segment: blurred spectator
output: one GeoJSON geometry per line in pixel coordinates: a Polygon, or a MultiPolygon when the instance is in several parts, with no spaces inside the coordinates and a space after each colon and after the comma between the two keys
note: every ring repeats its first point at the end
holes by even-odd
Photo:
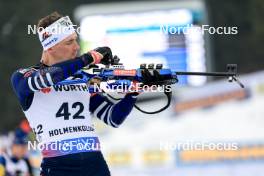
{"type": "Polygon", "coordinates": [[[14,136],[11,147],[6,149],[5,151],[1,153],[0,158],[0,176],[5,176],[3,175],[10,176],[21,176],[19,175],[28,176],[32,176],[32,168],[27,157],[27,133],[26,133],[21,129],[16,129],[14,133],[14,136]]]}

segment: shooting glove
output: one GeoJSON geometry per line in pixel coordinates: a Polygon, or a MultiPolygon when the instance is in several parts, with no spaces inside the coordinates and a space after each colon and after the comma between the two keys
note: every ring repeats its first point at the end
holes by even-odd
{"type": "Polygon", "coordinates": [[[100,62],[102,64],[106,65],[110,64],[113,58],[111,49],[108,47],[100,47],[96,48],[93,50],[101,54],[103,57],[100,62]]]}

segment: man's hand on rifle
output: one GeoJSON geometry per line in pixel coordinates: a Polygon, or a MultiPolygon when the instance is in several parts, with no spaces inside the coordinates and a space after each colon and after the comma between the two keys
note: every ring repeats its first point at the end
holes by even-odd
{"type": "Polygon", "coordinates": [[[96,64],[100,63],[106,65],[110,64],[112,59],[113,59],[113,57],[111,49],[108,47],[97,47],[99,48],[95,48],[95,49],[89,52],[93,55],[93,53],[99,53],[100,55],[100,59],[94,61],[94,64],[96,64]]]}
{"type": "Polygon", "coordinates": [[[97,47],[99,48],[95,48],[95,49],[88,52],[93,57],[94,61],[92,64],[98,64],[100,63],[106,65],[110,63],[113,58],[111,49],[108,47],[97,47]]]}

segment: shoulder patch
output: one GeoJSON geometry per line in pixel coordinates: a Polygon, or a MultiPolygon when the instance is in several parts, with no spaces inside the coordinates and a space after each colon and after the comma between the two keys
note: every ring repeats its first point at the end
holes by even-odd
{"type": "Polygon", "coordinates": [[[38,71],[36,69],[31,67],[31,68],[22,69],[18,70],[18,72],[23,74],[25,78],[26,77],[29,77],[34,71],[38,71]]]}
{"type": "Polygon", "coordinates": [[[19,69],[18,71],[23,74],[24,74],[29,71],[31,70],[31,68],[28,68],[24,69],[19,69]]]}

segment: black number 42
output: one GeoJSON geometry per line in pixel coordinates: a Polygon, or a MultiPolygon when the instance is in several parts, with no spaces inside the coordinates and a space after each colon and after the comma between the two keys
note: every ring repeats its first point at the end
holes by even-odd
{"type": "MultiPolygon", "coordinates": [[[[56,116],[57,118],[62,117],[64,117],[64,120],[69,120],[71,115],[70,111],[69,110],[69,104],[68,102],[64,102],[60,107],[56,114],[56,116]]],[[[82,115],[80,114],[82,113],[84,109],[84,105],[80,102],[76,102],[72,104],[71,108],[74,109],[78,109],[72,117],[74,118],[72,119],[82,119],[86,118],[82,115]]]]}

